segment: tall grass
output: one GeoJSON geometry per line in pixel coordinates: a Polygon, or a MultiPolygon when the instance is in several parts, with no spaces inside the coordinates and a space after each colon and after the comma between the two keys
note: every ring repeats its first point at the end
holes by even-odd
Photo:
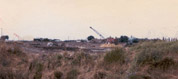
{"type": "Polygon", "coordinates": [[[125,53],[127,52],[123,49],[121,48],[117,48],[107,53],[104,57],[104,62],[108,63],[106,64],[117,63],[121,64],[125,63],[125,57],[126,59],[125,53]]]}
{"type": "Polygon", "coordinates": [[[63,73],[59,71],[55,71],[54,74],[55,78],[58,79],[62,79],[63,75],[63,73]]]}
{"type": "Polygon", "coordinates": [[[176,61],[174,59],[176,58],[173,56],[177,55],[178,57],[178,41],[174,42],[169,42],[161,41],[155,42],[151,41],[149,42],[145,42],[138,45],[132,48],[132,49],[134,48],[136,52],[139,52],[136,55],[134,60],[135,64],[134,66],[138,66],[141,67],[146,66],[150,66],[150,68],[156,68],[162,70],[167,70],[171,67],[175,66],[176,61]]]}
{"type": "Polygon", "coordinates": [[[0,79],[80,79],[135,79],[164,79],[168,78],[177,79],[178,75],[176,74],[178,67],[178,58],[177,60],[178,52],[178,42],[170,42],[158,41],[156,42],[150,41],[148,42],[143,42],[131,47],[132,49],[133,50],[129,50],[130,47],[124,48],[116,48],[109,52],[97,53],[87,53],[79,51],[77,52],[67,52],[68,56],[67,54],[66,57],[64,52],[46,53],[24,53],[24,52],[21,48],[14,44],[0,44],[0,79]],[[129,69],[133,69],[134,70],[129,71],[129,69]],[[174,76],[175,78],[171,77],[174,76]]]}
{"type": "Polygon", "coordinates": [[[22,70],[24,69],[23,67],[25,63],[26,65],[28,61],[27,60],[26,55],[22,50],[22,49],[14,44],[11,44],[3,43],[1,41],[0,46],[0,79],[29,79],[28,71],[27,73],[26,70],[22,70]]]}
{"type": "Polygon", "coordinates": [[[73,69],[67,73],[67,75],[66,79],[78,79],[79,71],[77,69],[73,69]]]}

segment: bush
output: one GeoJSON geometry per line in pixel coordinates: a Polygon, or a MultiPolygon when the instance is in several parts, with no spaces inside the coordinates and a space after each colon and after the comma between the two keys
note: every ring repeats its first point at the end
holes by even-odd
{"type": "Polygon", "coordinates": [[[39,62],[41,61],[35,60],[33,61],[32,61],[29,67],[29,71],[35,71],[35,75],[34,75],[33,79],[41,79],[42,77],[42,72],[44,67],[42,63],[39,62]]]}
{"type": "Polygon", "coordinates": [[[94,75],[94,79],[104,79],[106,77],[106,73],[100,72],[99,72],[94,75]]]}
{"type": "Polygon", "coordinates": [[[158,41],[157,42],[151,41],[147,41],[149,42],[144,42],[140,43],[137,45],[131,48],[133,49],[140,52],[141,51],[143,51],[145,49],[151,49],[158,50],[162,52],[162,54],[173,53],[178,53],[178,41],[172,42],[158,41]]]}
{"type": "Polygon", "coordinates": [[[171,58],[164,58],[163,60],[156,62],[151,65],[153,69],[154,68],[157,68],[165,71],[166,70],[171,67],[175,66],[176,64],[176,62],[171,58]]]}
{"type": "Polygon", "coordinates": [[[14,47],[10,47],[7,51],[12,54],[19,55],[23,54],[22,53],[22,51],[20,47],[12,46],[14,47]]]}
{"type": "Polygon", "coordinates": [[[143,51],[137,54],[135,60],[137,65],[141,65],[150,64],[154,63],[160,60],[161,60],[162,56],[162,53],[160,51],[151,49],[144,49],[143,51]]]}
{"type": "Polygon", "coordinates": [[[35,70],[38,72],[41,72],[43,69],[43,65],[44,64],[40,63],[40,61],[35,60],[31,62],[29,68],[30,71],[35,70]]]}
{"type": "Polygon", "coordinates": [[[47,60],[47,66],[49,69],[53,69],[58,67],[62,65],[62,62],[61,61],[63,57],[60,55],[55,55],[57,54],[50,56],[47,60]]]}
{"type": "Polygon", "coordinates": [[[27,73],[22,71],[18,71],[14,72],[12,69],[6,68],[0,68],[1,72],[0,70],[0,79],[29,79],[27,73]]]}
{"type": "Polygon", "coordinates": [[[54,74],[55,78],[57,79],[61,79],[63,75],[63,73],[59,71],[55,71],[54,74]]]}
{"type": "Polygon", "coordinates": [[[9,67],[11,63],[12,62],[4,58],[1,58],[0,61],[0,65],[2,65],[4,67],[9,67]]]}
{"type": "Polygon", "coordinates": [[[42,77],[43,64],[39,63],[37,63],[36,66],[35,71],[36,69],[36,72],[34,76],[34,79],[41,79],[42,77]]]}
{"type": "Polygon", "coordinates": [[[123,64],[125,61],[125,50],[121,48],[117,48],[113,50],[106,54],[106,56],[104,56],[104,61],[109,64],[111,63],[120,62],[118,63],[123,64]]]}
{"type": "Polygon", "coordinates": [[[131,74],[133,75],[129,75],[128,79],[151,79],[151,77],[143,75],[135,74],[131,74]]]}
{"type": "Polygon", "coordinates": [[[136,62],[137,65],[150,64],[158,63],[159,62],[163,60],[164,60],[163,57],[167,57],[168,54],[173,55],[177,53],[178,49],[178,41],[174,42],[156,41],[158,42],[150,41],[148,42],[141,43],[136,46],[135,46],[131,49],[135,49],[138,53],[139,52],[136,56],[135,58],[136,62]]]}
{"type": "Polygon", "coordinates": [[[42,77],[42,73],[40,72],[41,73],[36,73],[33,78],[34,79],[41,79],[42,77]]]}
{"type": "Polygon", "coordinates": [[[71,71],[67,73],[67,78],[65,79],[77,79],[77,78],[79,74],[78,70],[74,69],[75,70],[71,70],[71,71]]]}
{"type": "Polygon", "coordinates": [[[84,61],[89,60],[91,59],[89,55],[85,53],[78,53],[76,54],[75,54],[74,58],[71,64],[74,65],[81,65],[82,61],[82,60],[86,60],[84,61]]]}
{"type": "Polygon", "coordinates": [[[82,58],[83,58],[82,54],[78,54],[74,59],[71,64],[74,65],[80,65],[81,63],[82,58]]]}

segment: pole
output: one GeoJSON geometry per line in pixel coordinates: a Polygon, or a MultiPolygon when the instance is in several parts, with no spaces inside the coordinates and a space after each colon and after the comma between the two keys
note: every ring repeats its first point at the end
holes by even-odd
{"type": "Polygon", "coordinates": [[[1,28],[1,38],[3,34],[3,28],[1,28]]]}

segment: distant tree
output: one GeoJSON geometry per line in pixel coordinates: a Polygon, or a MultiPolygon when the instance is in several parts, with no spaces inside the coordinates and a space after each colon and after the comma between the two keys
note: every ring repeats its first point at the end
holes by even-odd
{"type": "Polygon", "coordinates": [[[137,39],[136,37],[134,40],[133,38],[133,43],[138,43],[139,41],[138,37],[137,39]]]}
{"type": "Polygon", "coordinates": [[[5,36],[6,40],[10,39],[9,38],[9,36],[5,36]]]}
{"type": "Polygon", "coordinates": [[[119,38],[119,42],[126,43],[124,42],[128,42],[129,39],[128,36],[122,36],[119,38]]]}
{"type": "Polygon", "coordinates": [[[0,39],[3,40],[8,40],[9,38],[9,36],[7,35],[3,36],[1,36],[0,39]]]}
{"type": "Polygon", "coordinates": [[[95,37],[91,35],[92,36],[88,36],[87,38],[89,41],[95,39],[95,37]]]}
{"type": "Polygon", "coordinates": [[[47,38],[44,38],[43,41],[45,42],[49,42],[51,40],[47,38]]]}
{"type": "Polygon", "coordinates": [[[116,37],[114,40],[114,43],[116,46],[119,42],[119,38],[116,37]]]}

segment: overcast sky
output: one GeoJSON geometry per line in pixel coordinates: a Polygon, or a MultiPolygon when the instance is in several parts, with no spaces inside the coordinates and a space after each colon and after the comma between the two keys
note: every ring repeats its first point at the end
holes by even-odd
{"type": "Polygon", "coordinates": [[[132,35],[136,37],[160,38],[164,36],[169,37],[178,37],[178,0],[0,0],[0,28],[3,28],[4,32],[3,33],[9,35],[11,39],[16,39],[14,33],[18,34],[21,38],[26,39],[31,39],[35,37],[43,37],[63,39],[85,39],[88,35],[93,35],[98,38],[100,38],[88,27],[92,26],[94,28],[106,37],[111,36],[115,37],[115,36],[119,37],[121,35],[126,35],[130,36],[132,35]]]}

